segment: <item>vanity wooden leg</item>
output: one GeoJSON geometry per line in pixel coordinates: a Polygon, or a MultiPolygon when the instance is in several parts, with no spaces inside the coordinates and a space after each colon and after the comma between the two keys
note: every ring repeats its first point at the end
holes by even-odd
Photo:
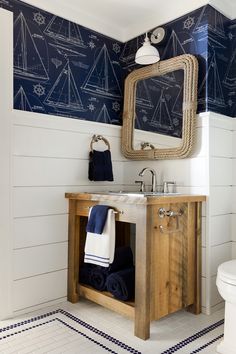
{"type": "Polygon", "coordinates": [[[146,226],[148,222],[146,218],[146,212],[145,208],[139,207],[137,209],[137,218],[138,222],[136,224],[136,260],[135,265],[136,269],[135,280],[135,328],[134,332],[135,336],[145,340],[150,337],[150,239],[149,234],[146,226]]]}
{"type": "Polygon", "coordinates": [[[76,215],[76,200],[69,200],[69,219],[68,254],[68,274],[67,295],[68,301],[74,303],[78,302],[79,298],[78,290],[79,272],[79,259],[80,229],[80,217],[76,215]]]}
{"type": "Polygon", "coordinates": [[[189,311],[195,314],[200,314],[201,312],[201,266],[202,262],[201,255],[201,234],[202,224],[201,220],[202,210],[202,205],[199,201],[197,204],[196,202],[196,210],[195,215],[196,213],[195,240],[195,274],[194,295],[194,304],[188,307],[188,311],[189,311]]]}

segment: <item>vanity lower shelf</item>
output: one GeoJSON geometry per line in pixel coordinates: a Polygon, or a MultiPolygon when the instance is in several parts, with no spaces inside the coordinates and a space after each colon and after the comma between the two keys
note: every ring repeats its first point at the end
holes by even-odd
{"type": "Polygon", "coordinates": [[[120,301],[116,299],[108,292],[104,291],[102,292],[92,288],[86,285],[80,284],[78,284],[78,291],[79,295],[102,306],[114,311],[120,314],[128,317],[133,319],[134,318],[135,310],[135,303],[133,302],[126,302],[120,301]]]}

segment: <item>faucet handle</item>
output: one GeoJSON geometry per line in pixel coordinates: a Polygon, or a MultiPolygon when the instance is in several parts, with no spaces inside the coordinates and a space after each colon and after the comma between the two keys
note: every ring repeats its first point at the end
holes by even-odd
{"type": "Polygon", "coordinates": [[[171,193],[169,189],[169,185],[173,185],[172,186],[173,191],[172,189],[173,192],[176,183],[173,181],[164,181],[163,184],[163,193],[171,193]]]}
{"type": "Polygon", "coordinates": [[[144,181],[140,180],[135,180],[136,185],[138,182],[140,185],[140,190],[138,191],[143,192],[144,192],[144,185],[145,187],[144,181]]]}

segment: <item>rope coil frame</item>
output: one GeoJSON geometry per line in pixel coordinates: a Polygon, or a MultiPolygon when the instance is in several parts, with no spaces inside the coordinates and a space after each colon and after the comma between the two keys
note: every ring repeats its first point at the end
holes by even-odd
{"type": "Polygon", "coordinates": [[[137,160],[168,159],[184,158],[190,155],[193,149],[195,141],[196,121],[197,99],[198,69],[198,62],[195,56],[189,54],[185,54],[170,59],[158,62],[158,63],[135,70],[128,75],[125,81],[124,100],[123,121],[121,142],[121,146],[123,154],[126,158],[137,160]],[[136,151],[133,147],[134,136],[135,118],[136,87],[139,80],[163,75],[178,70],[184,70],[183,101],[183,113],[182,136],[182,140],[180,146],[173,148],[158,148],[147,150],[141,149],[136,151]]]}

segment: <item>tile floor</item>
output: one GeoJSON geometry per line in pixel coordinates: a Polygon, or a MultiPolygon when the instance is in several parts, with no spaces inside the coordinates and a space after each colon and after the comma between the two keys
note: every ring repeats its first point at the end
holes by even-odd
{"type": "Polygon", "coordinates": [[[224,311],[221,310],[209,316],[202,314],[196,316],[185,311],[180,311],[164,318],[151,324],[151,336],[149,340],[143,341],[133,336],[133,323],[132,321],[93,303],[82,299],[78,304],[72,304],[67,302],[48,308],[17,317],[12,320],[0,321],[0,328],[6,327],[13,324],[21,324],[4,331],[0,330],[0,353],[3,354],[47,354],[75,354],[79,353],[92,354],[98,354],[108,352],[122,354],[122,353],[165,354],[175,353],[186,354],[194,353],[211,354],[216,353],[216,346],[219,341],[214,340],[223,334],[223,325],[221,322],[212,330],[206,330],[202,336],[196,335],[193,341],[188,341],[182,345],[178,346],[176,344],[217,322],[223,319],[224,311]],[[23,321],[58,309],[63,309],[49,316],[42,316],[38,319],[27,323],[20,323],[23,321]],[[84,325],[84,321],[100,331],[91,330],[90,326],[84,325]],[[72,314],[72,317],[68,318],[67,313],[72,314]],[[76,322],[73,316],[81,320],[76,322]],[[109,338],[116,338],[115,342],[109,338]],[[212,345],[205,345],[211,341],[212,345]],[[104,332],[108,334],[104,337],[104,332]],[[170,350],[172,346],[176,346],[170,350]],[[126,345],[121,345],[121,342],[126,345]]]}

